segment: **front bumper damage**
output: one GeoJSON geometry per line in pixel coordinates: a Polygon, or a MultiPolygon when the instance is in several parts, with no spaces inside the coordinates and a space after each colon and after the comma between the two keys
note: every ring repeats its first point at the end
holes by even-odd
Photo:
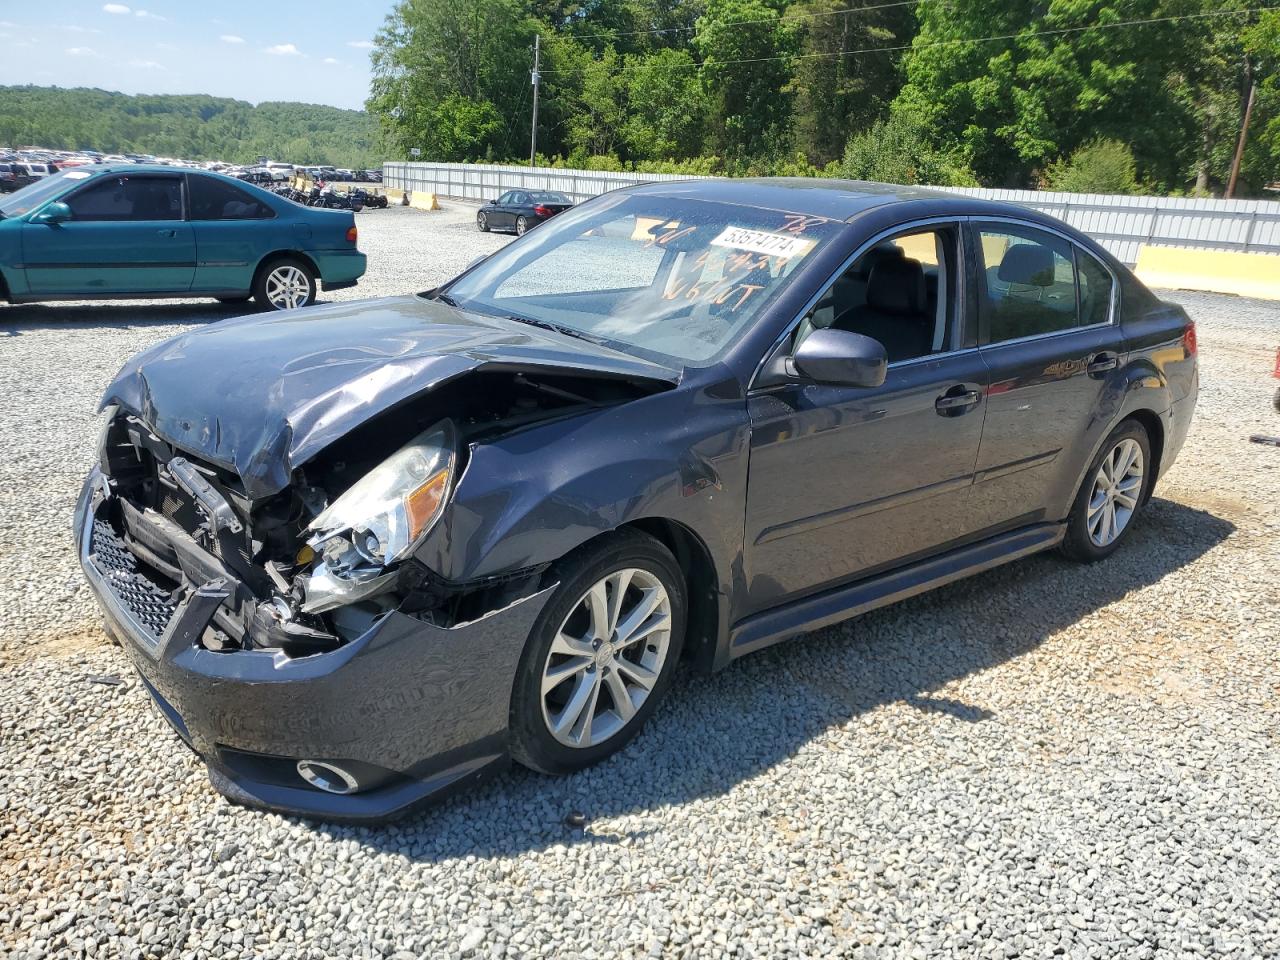
{"type": "Polygon", "coordinates": [[[327,819],[382,821],[505,767],[507,730],[512,685],[523,646],[555,585],[549,586],[471,621],[443,627],[395,609],[384,614],[357,638],[333,650],[302,657],[263,649],[209,650],[199,642],[218,608],[241,587],[223,570],[174,592],[148,579],[106,519],[114,493],[99,467],[87,478],[77,505],[75,524],[81,564],[111,630],[121,641],[158,708],[185,742],[206,762],[214,787],[237,803],[327,819]],[[299,760],[338,765],[353,776],[357,788],[346,794],[326,792],[299,775],[299,760]]]}

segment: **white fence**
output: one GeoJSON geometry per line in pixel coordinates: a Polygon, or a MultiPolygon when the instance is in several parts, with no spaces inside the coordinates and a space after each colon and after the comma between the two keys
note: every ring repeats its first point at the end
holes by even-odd
{"type": "MultiPolygon", "coordinates": [[[[939,188],[949,192],[1023,205],[1059,218],[1099,241],[1124,263],[1135,264],[1142,244],[1226,251],[1280,254],[1280,202],[1253,200],[1224,200],[1119,196],[979,188],[939,188]]],[[[470,200],[487,200],[513,188],[557,190],[579,202],[616,188],[647,182],[699,179],[685,175],[644,174],[548,168],[449,163],[384,163],[386,186],[470,200]]]]}

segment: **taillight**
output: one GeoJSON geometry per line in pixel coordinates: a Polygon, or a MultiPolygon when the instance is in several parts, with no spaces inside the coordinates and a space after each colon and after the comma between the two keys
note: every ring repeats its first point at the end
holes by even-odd
{"type": "Polygon", "coordinates": [[[350,243],[354,244],[357,242],[358,234],[358,228],[353,224],[346,232],[346,240],[350,243]]]}
{"type": "Polygon", "coordinates": [[[1187,356],[1190,357],[1195,357],[1198,352],[1196,329],[1195,321],[1190,321],[1185,329],[1182,339],[1182,343],[1187,356]]]}
{"type": "Polygon", "coordinates": [[[543,217],[550,217],[553,212],[551,209],[544,205],[539,204],[533,208],[536,216],[543,217]]]}

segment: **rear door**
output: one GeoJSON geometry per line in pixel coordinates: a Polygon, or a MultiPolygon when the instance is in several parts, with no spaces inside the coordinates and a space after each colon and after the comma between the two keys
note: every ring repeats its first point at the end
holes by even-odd
{"type": "Polygon", "coordinates": [[[1120,399],[1112,381],[1125,361],[1123,337],[1115,320],[1117,288],[1114,277],[1100,261],[1062,235],[1024,223],[1000,220],[971,222],[980,324],[980,351],[991,373],[986,422],[979,453],[972,508],[985,526],[996,529],[1061,518],[1088,456],[1107,430],[1120,399]]]}
{"type": "Polygon", "coordinates": [[[874,388],[834,386],[793,379],[752,389],[747,400],[752,429],[744,555],[749,598],[745,615],[927,555],[967,536],[974,525],[967,503],[983,425],[987,371],[966,330],[972,326],[964,292],[960,223],[942,222],[902,230],[859,256],[829,284],[782,346],[791,351],[812,329],[837,328],[870,335],[886,345],[890,362],[884,385],[874,388]]]}
{"type": "Polygon", "coordinates": [[[22,231],[23,257],[29,290],[32,295],[107,295],[184,292],[190,288],[195,270],[194,231],[184,219],[184,193],[181,175],[115,174],[98,177],[62,200],[72,209],[72,220],[51,224],[25,224],[22,231]]]}

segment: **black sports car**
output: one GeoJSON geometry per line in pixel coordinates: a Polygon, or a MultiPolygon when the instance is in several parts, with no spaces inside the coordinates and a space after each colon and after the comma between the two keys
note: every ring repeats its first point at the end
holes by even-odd
{"type": "Polygon", "coordinates": [[[529,229],[572,207],[574,202],[565,194],[553,191],[521,190],[509,190],[496,199],[488,202],[477,213],[477,226],[484,233],[492,230],[512,231],[521,236],[529,229]]]}

